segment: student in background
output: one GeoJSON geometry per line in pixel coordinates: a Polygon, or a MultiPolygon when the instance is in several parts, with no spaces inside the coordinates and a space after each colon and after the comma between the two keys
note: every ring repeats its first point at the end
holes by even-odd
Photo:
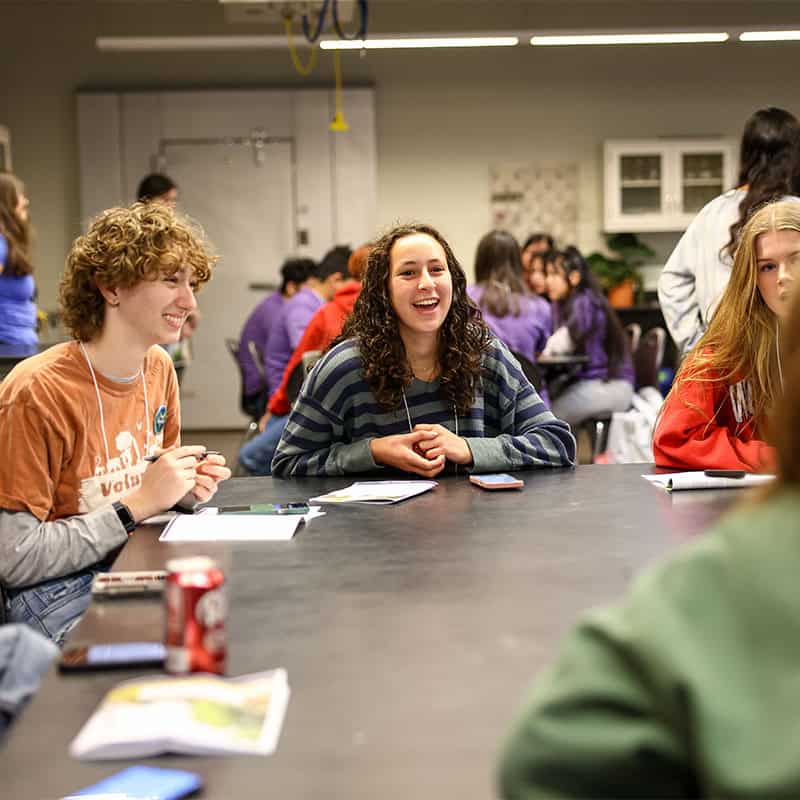
{"type": "Polygon", "coordinates": [[[270,335],[273,324],[276,320],[283,305],[298,292],[304,284],[315,265],[311,259],[293,258],[285,261],[281,268],[281,285],[279,289],[261,301],[249,316],[242,329],[239,340],[238,358],[243,378],[243,405],[253,417],[259,417],[264,411],[268,398],[277,387],[271,387],[262,380],[261,373],[253,359],[249,343],[253,342],[260,357],[262,369],[270,349],[270,335]]]}
{"type": "Polygon", "coordinates": [[[484,320],[491,331],[513,351],[533,362],[543,349],[552,331],[552,318],[550,304],[537,296],[529,296],[525,289],[519,247],[515,238],[508,232],[495,230],[485,235],[479,242],[475,259],[475,273],[477,284],[468,288],[468,295],[480,309],[484,320]]]}
{"type": "Polygon", "coordinates": [[[545,276],[544,254],[555,250],[555,245],[553,237],[545,233],[535,233],[528,237],[521,249],[521,259],[523,272],[526,283],[531,292],[536,295],[547,299],[545,276]]]}
{"type": "Polygon", "coordinates": [[[583,421],[599,414],[608,415],[615,411],[625,411],[630,407],[633,391],[634,376],[627,339],[616,315],[598,286],[585,259],[575,247],[569,247],[558,257],[547,262],[547,286],[553,309],[554,331],[543,352],[546,356],[569,355],[587,355],[590,361],[578,369],[574,381],[552,400],[551,407],[555,415],[575,427],[583,421]]]}
{"type": "Polygon", "coordinates": [[[370,256],[362,291],[339,339],[308,376],[287,424],[271,467],[275,476],[332,475],[372,471],[387,467],[432,479],[449,465],[456,470],[487,472],[543,466],[568,466],[574,464],[575,442],[566,425],[549,412],[503,343],[492,336],[466,294],[466,277],[445,239],[430,226],[415,224],[396,228],[378,240],[370,256]]]}
{"type": "Polygon", "coordinates": [[[93,574],[108,567],[110,560],[141,521],[180,502],[189,505],[212,498],[220,481],[231,475],[221,455],[199,458],[206,448],[180,445],[180,413],[177,383],[171,360],[160,344],[176,341],[186,317],[196,308],[195,291],[209,280],[213,261],[197,232],[163,203],[151,203],[107,210],[73,243],[61,282],[61,302],[65,324],[76,338],[19,363],[0,384],[0,583],[6,588],[8,621],[27,623],[60,643],[88,605],[93,574]],[[159,455],[152,464],[145,458],[159,455]]]}
{"type": "Polygon", "coordinates": [[[696,344],[706,329],[730,276],[733,258],[743,226],[753,210],[765,202],[789,195],[800,195],[800,123],[790,112],[771,107],[756,111],[746,122],[741,142],[740,169],[737,186],[708,203],[691,223],[665,265],[659,280],[658,292],[660,304],[669,330],[681,353],[685,354],[696,344]]]}
{"type": "Polygon", "coordinates": [[[265,370],[270,393],[274,392],[281,383],[284,371],[310,320],[318,309],[326,302],[330,302],[347,273],[347,265],[351,250],[346,246],[337,246],[328,252],[318,264],[311,268],[306,281],[296,294],[281,307],[270,334],[269,350],[265,355],[265,370]]]}
{"type": "Polygon", "coordinates": [[[31,346],[36,345],[38,341],[37,328],[36,293],[30,249],[31,239],[31,230],[28,211],[29,203],[23,183],[11,173],[0,173],[0,343],[31,346]]]}
{"type": "Polygon", "coordinates": [[[137,190],[137,201],[146,203],[149,202],[162,202],[174,208],[177,202],[178,194],[177,185],[166,175],[158,173],[152,173],[142,179],[137,190]]]}
{"type": "Polygon", "coordinates": [[[307,352],[325,350],[341,331],[345,321],[351,313],[361,288],[361,280],[370,250],[370,246],[363,246],[352,253],[348,261],[348,272],[351,279],[344,282],[336,292],[332,300],[321,307],[310,320],[285,369],[280,387],[273,393],[269,401],[268,410],[260,422],[262,434],[244,445],[239,454],[240,464],[252,475],[269,475],[273,457],[285,427],[291,407],[288,395],[288,386],[293,373],[307,352]]]}
{"type": "Polygon", "coordinates": [[[501,795],[508,800],[545,797],[616,798],[779,798],[800,797],[796,736],[800,707],[797,666],[800,661],[800,595],[796,586],[800,566],[800,305],[795,301],[784,340],[783,369],[786,391],[771,429],[779,477],[768,495],[728,516],[711,531],[638,579],[622,604],[586,614],[566,640],[554,667],[539,676],[529,703],[515,725],[500,765],[501,795]]]}
{"type": "Polygon", "coordinates": [[[684,362],[663,407],[654,435],[653,450],[657,466],[681,469],[724,468],[754,470],[769,468],[773,459],[773,451],[765,440],[765,420],[781,393],[779,320],[785,315],[789,300],[800,274],[800,203],[784,201],[764,206],[752,216],[742,231],[729,282],[706,332],[684,362]]]}

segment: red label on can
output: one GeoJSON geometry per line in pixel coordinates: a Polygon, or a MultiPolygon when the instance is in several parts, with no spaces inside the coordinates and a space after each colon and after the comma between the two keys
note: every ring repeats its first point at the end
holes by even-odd
{"type": "Polygon", "coordinates": [[[165,592],[166,629],[165,634],[166,656],[165,666],[167,671],[173,674],[184,674],[194,672],[207,672],[224,675],[226,653],[225,630],[225,620],[227,608],[223,573],[211,559],[205,558],[176,559],[167,564],[168,573],[165,592]]]}

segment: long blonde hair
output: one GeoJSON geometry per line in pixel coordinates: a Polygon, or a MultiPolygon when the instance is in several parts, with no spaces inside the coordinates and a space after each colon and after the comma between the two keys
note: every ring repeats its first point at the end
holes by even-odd
{"type": "Polygon", "coordinates": [[[792,230],[800,233],[800,202],[780,201],[764,205],[752,215],[742,230],[739,246],[736,251],[729,281],[707,330],[687,357],[677,376],[672,391],[678,392],[686,381],[724,382],[729,385],[741,381],[750,383],[754,422],[760,426],[779,398],[781,391],[778,345],[778,319],[763,299],[757,285],[758,271],[756,245],[759,235],[780,230],[792,230]]]}

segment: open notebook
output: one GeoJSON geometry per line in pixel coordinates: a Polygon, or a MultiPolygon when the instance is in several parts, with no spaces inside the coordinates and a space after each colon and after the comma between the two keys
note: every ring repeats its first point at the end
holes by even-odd
{"type": "Polygon", "coordinates": [[[762,485],[773,481],[776,476],[769,474],[747,474],[740,478],[708,476],[704,471],[691,471],[653,475],[642,475],[644,479],[669,491],[691,490],[698,489],[744,488],[762,485]]]}

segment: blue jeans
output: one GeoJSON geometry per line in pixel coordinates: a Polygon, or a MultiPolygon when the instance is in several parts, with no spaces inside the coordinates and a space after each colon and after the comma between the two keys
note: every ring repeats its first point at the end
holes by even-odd
{"type": "Polygon", "coordinates": [[[6,601],[7,621],[26,624],[48,637],[59,646],[63,645],[68,633],[78,622],[90,603],[92,581],[96,573],[108,569],[108,564],[102,562],[86,570],[19,589],[6,589],[6,601]]]}
{"type": "Polygon", "coordinates": [[[58,650],[53,643],[25,625],[9,625],[0,626],[0,738],[31,696],[37,691],[41,678],[57,655],[58,650]]]}
{"type": "Polygon", "coordinates": [[[272,415],[268,420],[264,430],[244,445],[239,451],[239,461],[252,475],[267,476],[271,474],[271,462],[279,443],[289,415],[272,415]]]}

